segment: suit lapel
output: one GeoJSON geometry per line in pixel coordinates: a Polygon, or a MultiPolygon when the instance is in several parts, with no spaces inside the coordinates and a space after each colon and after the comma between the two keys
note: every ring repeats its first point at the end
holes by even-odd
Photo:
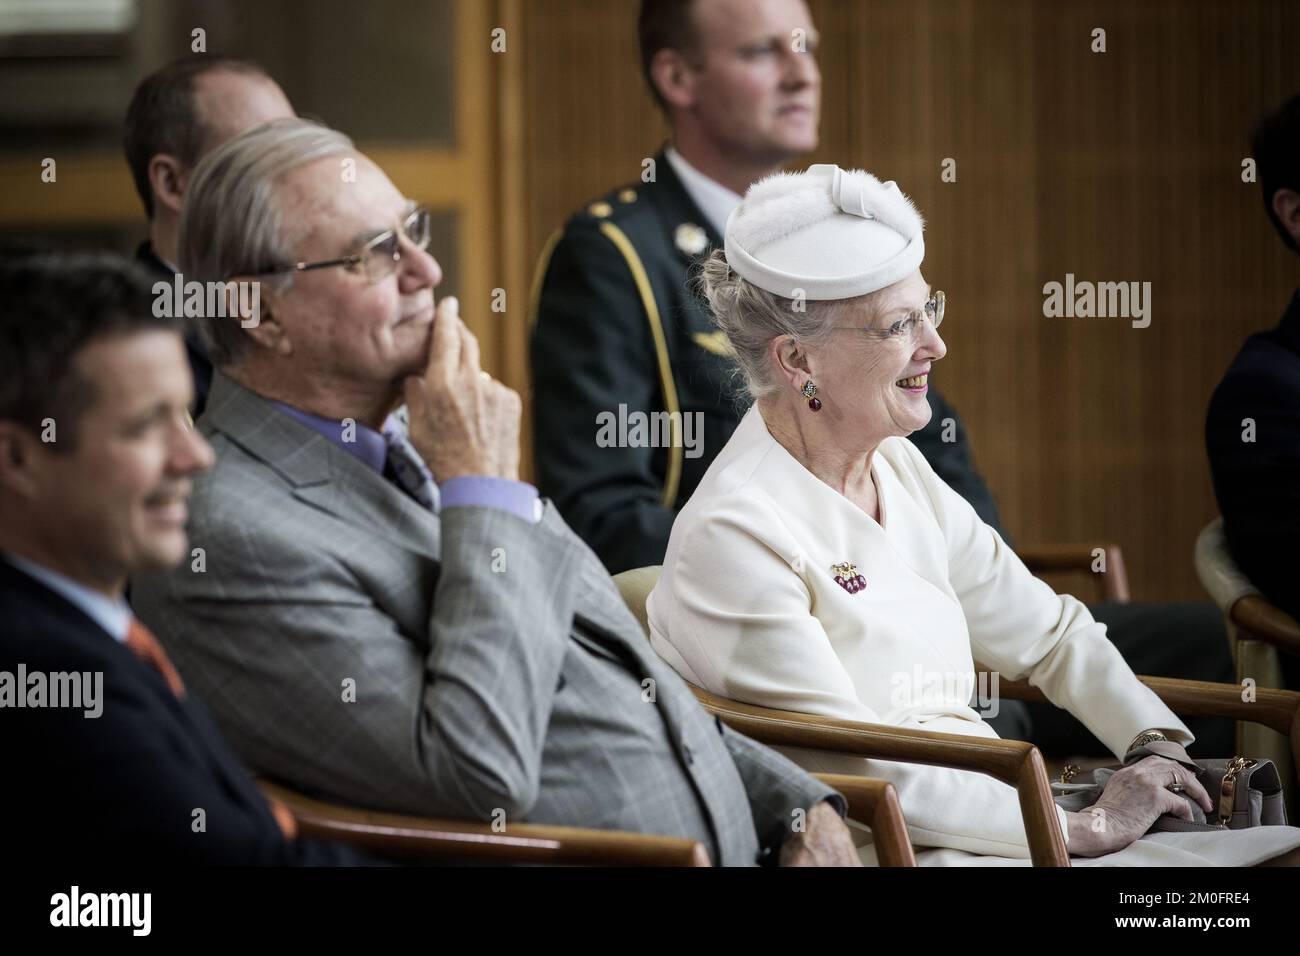
{"type": "Polygon", "coordinates": [[[325,464],[329,470],[328,480],[295,486],[293,493],[297,499],[371,535],[376,535],[400,547],[437,559],[440,554],[440,526],[438,518],[384,478],[319,436],[313,436],[333,453],[325,464]]]}
{"type": "Polygon", "coordinates": [[[269,402],[218,372],[214,377],[208,408],[201,420],[203,427],[219,432],[274,470],[292,487],[293,497],[343,522],[406,549],[437,558],[439,554],[439,519],[379,474],[320,435],[275,408],[269,402]]]}

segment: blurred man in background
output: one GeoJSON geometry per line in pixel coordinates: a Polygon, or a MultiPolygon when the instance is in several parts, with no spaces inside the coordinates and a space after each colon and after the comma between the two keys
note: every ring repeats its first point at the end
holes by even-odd
{"type": "MultiPolygon", "coordinates": [[[[1300,619],[1300,291],[1295,291],[1277,328],[1251,336],[1244,344],[1212,397],[1207,419],[1206,440],[1217,499],[1221,510],[1228,546],[1238,567],[1275,606],[1300,619]]],[[[1300,98],[1297,94],[1262,122],[1255,134],[1252,151],[1268,217],[1289,250],[1300,253],[1300,98]]],[[[1300,691],[1300,657],[1285,652],[1279,657],[1287,688],[1300,691]]]]}
{"type": "MultiPolygon", "coordinates": [[[[281,88],[259,66],[237,59],[203,54],[178,59],[147,77],[136,89],[125,118],[124,147],[136,188],[149,219],[149,238],[137,249],[137,259],[159,278],[171,281],[176,271],[178,222],[187,184],[195,166],[207,152],[247,130],[274,119],[296,115],[281,88]]],[[[195,381],[195,417],[204,409],[213,368],[196,326],[186,328],[185,343],[195,381]]]]}

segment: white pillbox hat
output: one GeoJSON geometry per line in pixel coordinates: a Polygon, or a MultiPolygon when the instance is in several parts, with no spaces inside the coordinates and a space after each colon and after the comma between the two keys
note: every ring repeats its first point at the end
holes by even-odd
{"type": "Polygon", "coordinates": [[[725,236],[725,251],[730,267],[754,285],[781,297],[826,300],[850,298],[877,291],[901,280],[919,267],[924,257],[923,222],[915,207],[893,181],[883,183],[867,172],[820,163],[799,174],[777,173],[754,184],[728,219],[725,236]]]}

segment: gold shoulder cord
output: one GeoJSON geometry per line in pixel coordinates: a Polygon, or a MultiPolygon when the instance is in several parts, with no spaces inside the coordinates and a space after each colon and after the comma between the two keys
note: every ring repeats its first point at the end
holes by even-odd
{"type": "Polygon", "coordinates": [[[535,269],[530,290],[528,320],[528,326],[530,331],[535,328],[540,308],[540,301],[546,272],[555,249],[564,233],[563,227],[553,232],[546,241],[539,257],[538,263],[535,269]]]}
{"type": "Polygon", "coordinates": [[[674,508],[677,496],[683,461],[680,406],[671,368],[662,322],[648,278],[641,259],[625,233],[610,221],[600,223],[600,231],[606,235],[624,257],[640,295],[652,333],[666,409],[669,415],[671,439],[667,472],[661,503],[666,508],[674,508]]]}

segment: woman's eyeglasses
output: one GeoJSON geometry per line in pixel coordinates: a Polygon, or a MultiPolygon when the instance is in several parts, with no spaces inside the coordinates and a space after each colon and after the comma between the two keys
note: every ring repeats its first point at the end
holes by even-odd
{"type": "Polygon", "coordinates": [[[855,326],[836,326],[835,328],[860,331],[876,339],[907,341],[914,343],[919,342],[924,329],[923,323],[928,322],[935,328],[939,327],[943,321],[946,297],[943,291],[935,291],[922,308],[914,310],[885,329],[865,329],[855,326]]]}
{"type": "Polygon", "coordinates": [[[401,242],[403,237],[418,250],[425,251],[431,240],[431,215],[426,207],[415,207],[404,219],[400,230],[386,230],[365,243],[357,253],[338,258],[313,262],[300,262],[291,266],[261,270],[255,275],[267,275],[303,272],[332,267],[342,267],[365,275],[368,283],[375,284],[394,272],[402,257],[401,242]]]}

